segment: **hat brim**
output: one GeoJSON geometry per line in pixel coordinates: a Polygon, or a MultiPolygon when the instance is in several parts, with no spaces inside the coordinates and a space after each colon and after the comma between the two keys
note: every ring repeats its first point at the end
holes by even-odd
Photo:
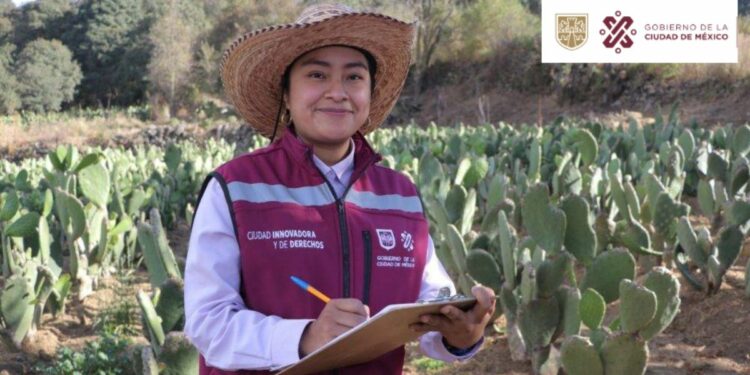
{"type": "MultiPolygon", "coordinates": [[[[282,97],[282,77],[287,67],[298,57],[309,51],[328,45],[344,45],[360,48],[369,52],[376,61],[375,87],[371,97],[369,121],[359,129],[362,134],[367,134],[384,121],[398,98],[407,76],[411,57],[411,47],[414,39],[415,25],[376,13],[349,13],[331,17],[318,22],[302,24],[289,24],[269,27],[246,34],[237,40],[225,51],[221,66],[221,75],[225,91],[237,111],[253,128],[266,137],[271,137],[282,97]]],[[[282,123],[277,130],[277,137],[285,130],[282,123]]]]}

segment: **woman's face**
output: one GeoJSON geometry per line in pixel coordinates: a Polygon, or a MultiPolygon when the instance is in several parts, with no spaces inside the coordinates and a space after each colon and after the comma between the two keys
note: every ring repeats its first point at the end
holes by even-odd
{"type": "Polygon", "coordinates": [[[297,133],[305,142],[314,146],[325,145],[339,145],[346,142],[366,121],[369,115],[371,95],[371,80],[365,56],[355,49],[339,46],[329,46],[320,48],[307,53],[298,59],[290,69],[289,90],[285,95],[285,100],[297,133]]]}

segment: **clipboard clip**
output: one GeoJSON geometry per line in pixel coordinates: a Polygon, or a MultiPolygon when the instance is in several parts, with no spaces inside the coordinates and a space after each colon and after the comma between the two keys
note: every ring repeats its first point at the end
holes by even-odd
{"type": "Polygon", "coordinates": [[[416,303],[420,303],[425,304],[429,303],[442,302],[456,301],[468,298],[462,294],[450,295],[450,287],[443,287],[439,289],[437,297],[435,299],[427,300],[417,300],[416,303]]]}

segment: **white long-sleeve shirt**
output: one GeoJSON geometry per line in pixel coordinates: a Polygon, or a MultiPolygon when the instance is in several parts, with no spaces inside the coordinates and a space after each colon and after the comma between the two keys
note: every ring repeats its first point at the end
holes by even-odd
{"type": "MultiPolygon", "coordinates": [[[[229,210],[220,185],[213,179],[208,185],[194,216],[185,271],[185,308],[186,320],[184,332],[204,357],[208,365],[225,370],[258,369],[276,370],[299,360],[299,343],[305,327],[313,320],[305,319],[285,319],[278,316],[266,315],[247,308],[239,292],[240,278],[240,252],[231,221],[229,210]]],[[[419,299],[436,298],[439,288],[448,287],[455,293],[455,287],[435,254],[433,241],[429,237],[426,263],[420,288],[419,299]]],[[[314,161],[339,196],[344,192],[353,172],[354,144],[352,141],[350,151],[345,159],[329,167],[314,155],[314,161]]],[[[479,345],[464,356],[455,356],[446,349],[439,332],[429,332],[420,337],[420,350],[430,357],[448,362],[470,358],[478,351],[479,345]]]]}

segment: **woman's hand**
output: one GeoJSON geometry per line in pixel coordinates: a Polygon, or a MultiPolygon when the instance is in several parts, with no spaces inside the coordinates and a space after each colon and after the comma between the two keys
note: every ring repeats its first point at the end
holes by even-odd
{"type": "Polygon", "coordinates": [[[482,286],[473,286],[472,293],[477,299],[477,303],[472,309],[465,312],[454,306],[445,306],[440,310],[441,314],[429,314],[420,316],[420,322],[409,326],[416,332],[439,331],[447,343],[454,347],[461,349],[466,349],[477,343],[483,335],[484,329],[489,322],[495,310],[495,295],[492,289],[482,286]]]}
{"type": "Polygon", "coordinates": [[[369,307],[363,304],[360,300],[354,299],[332,299],[326,305],[319,315],[318,319],[309,324],[304,331],[299,346],[300,358],[304,357],[350,329],[366,321],[369,317],[369,307]]]}

